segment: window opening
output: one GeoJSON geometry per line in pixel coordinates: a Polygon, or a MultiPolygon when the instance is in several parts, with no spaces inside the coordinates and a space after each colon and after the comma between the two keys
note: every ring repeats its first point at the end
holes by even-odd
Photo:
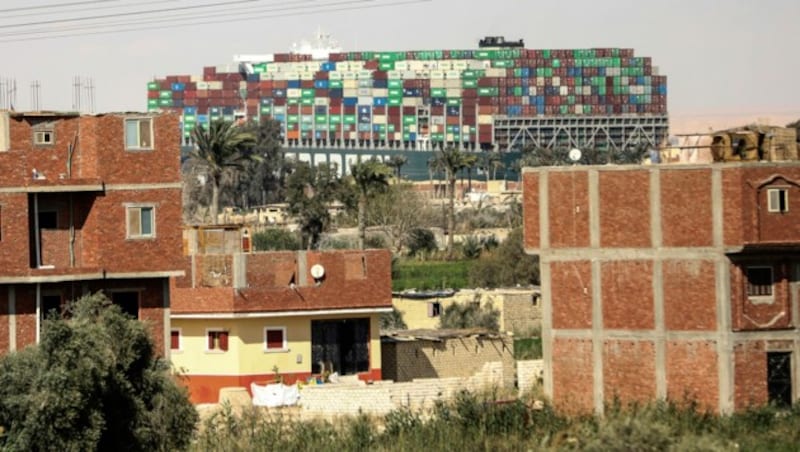
{"type": "Polygon", "coordinates": [[[773,296],[773,276],[772,267],[763,266],[761,267],[748,267],[746,271],[747,283],[747,296],[773,296]]]}
{"type": "Polygon", "coordinates": [[[54,132],[51,130],[42,130],[38,131],[33,131],[33,141],[34,145],[40,145],[38,146],[46,145],[50,145],[54,144],[54,132]]]}
{"type": "Polygon", "coordinates": [[[154,231],[155,227],[154,222],[154,208],[151,206],[136,206],[134,207],[128,207],[127,212],[128,230],[127,228],[128,238],[141,238],[152,237],[155,235],[154,231]]]}
{"type": "Polygon", "coordinates": [[[139,318],[139,291],[117,291],[110,293],[111,297],[112,303],[120,307],[123,312],[137,319],[139,318]]]}
{"type": "Polygon", "coordinates": [[[207,333],[207,351],[228,351],[228,332],[220,330],[209,330],[207,333]]]}
{"type": "Polygon", "coordinates": [[[282,351],[287,349],[286,337],[285,332],[285,328],[281,327],[272,327],[268,328],[265,328],[265,351],[282,351]]]}
{"type": "Polygon", "coordinates": [[[178,329],[172,329],[170,332],[170,350],[181,350],[181,331],[178,329]]]}
{"type": "Polygon", "coordinates": [[[792,384],[791,361],[791,352],[767,352],[767,373],[768,401],[780,407],[790,407],[792,403],[792,384]]]}
{"type": "Polygon", "coordinates": [[[788,189],[768,189],[768,211],[771,212],[783,213],[788,211],[788,189]]]}
{"type": "Polygon", "coordinates": [[[152,149],[152,118],[134,118],[125,120],[125,135],[126,149],[131,150],[143,150],[152,149]]]}

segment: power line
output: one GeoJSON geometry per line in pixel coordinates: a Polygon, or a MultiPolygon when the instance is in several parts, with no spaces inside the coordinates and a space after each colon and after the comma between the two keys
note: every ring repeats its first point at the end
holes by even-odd
{"type": "MultiPolygon", "coordinates": [[[[431,2],[433,0],[403,0],[392,2],[387,2],[371,5],[364,5],[326,9],[310,9],[305,11],[289,13],[260,15],[249,15],[248,17],[232,19],[202,21],[187,23],[181,23],[163,26],[151,26],[127,28],[117,28],[112,30],[51,35],[49,36],[13,38],[15,36],[19,36],[22,32],[7,35],[13,39],[0,39],[0,43],[24,42],[85,36],[101,35],[139,31],[173,29],[202,25],[209,25],[249,21],[272,18],[304,16],[322,13],[371,9],[431,2]]],[[[372,2],[377,0],[349,0],[338,3],[343,4],[372,2]]],[[[333,6],[333,3],[325,6],[333,6]]]]}
{"type": "MultiPolygon", "coordinates": [[[[124,4],[126,5],[97,5],[87,8],[70,9],[69,11],[40,11],[16,14],[4,15],[0,20],[5,20],[11,18],[29,17],[34,16],[38,17],[50,15],[69,13],[78,13],[102,10],[117,9],[129,9],[146,5],[170,3],[176,2],[181,0],[151,0],[147,1],[141,1],[134,5],[124,4]]],[[[101,0],[104,1],[119,1],[117,0],[101,0]]]]}
{"type": "Polygon", "coordinates": [[[31,6],[23,7],[19,7],[4,9],[0,9],[0,13],[22,11],[34,10],[38,10],[52,8],[59,8],[82,5],[102,3],[117,2],[121,0],[85,0],[83,1],[79,1],[73,2],[52,4],[31,6]]]}
{"type": "Polygon", "coordinates": [[[231,1],[221,2],[199,5],[157,9],[138,11],[124,12],[113,14],[108,14],[80,17],[60,19],[53,19],[44,21],[10,24],[0,25],[0,28],[16,28],[39,25],[47,25],[59,23],[87,21],[101,19],[114,18],[124,16],[130,16],[154,14],[159,13],[205,8],[212,8],[235,4],[260,2],[262,0],[233,0],[231,1]]]}

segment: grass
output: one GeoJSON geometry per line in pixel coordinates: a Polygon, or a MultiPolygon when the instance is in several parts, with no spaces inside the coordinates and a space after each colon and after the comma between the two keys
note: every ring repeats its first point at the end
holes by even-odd
{"type": "Polygon", "coordinates": [[[527,360],[542,359],[542,341],[540,337],[532,337],[528,338],[514,338],[514,356],[515,360],[527,360]]]}
{"type": "Polygon", "coordinates": [[[410,259],[402,259],[397,261],[393,270],[392,291],[400,291],[412,289],[422,290],[453,289],[460,289],[468,287],[468,277],[470,268],[475,261],[466,260],[440,261],[429,260],[421,261],[410,259]]]}
{"type": "Polygon", "coordinates": [[[301,421],[272,416],[266,411],[247,409],[240,413],[224,410],[204,421],[191,449],[198,451],[252,451],[293,450],[336,451],[448,451],[452,450],[475,451],[553,451],[568,450],[605,451],[694,450],[713,451],[746,450],[795,451],[800,443],[800,404],[787,411],[766,407],[726,416],[698,412],[691,403],[682,405],[660,402],[644,406],[609,405],[604,417],[584,416],[570,417],[558,412],[547,404],[542,408],[533,408],[526,400],[499,401],[490,395],[478,395],[462,392],[449,402],[438,402],[430,412],[420,413],[401,408],[381,418],[362,416],[346,418],[335,421],[301,421]]]}

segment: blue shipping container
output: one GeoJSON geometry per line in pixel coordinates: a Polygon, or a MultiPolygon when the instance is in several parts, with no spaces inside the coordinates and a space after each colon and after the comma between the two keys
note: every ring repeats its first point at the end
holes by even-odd
{"type": "Polygon", "coordinates": [[[299,80],[288,80],[287,83],[287,87],[290,88],[301,88],[301,81],[299,80]]]}
{"type": "Polygon", "coordinates": [[[329,85],[329,81],[327,80],[315,80],[314,83],[314,87],[318,89],[327,89],[329,85]]]}
{"type": "Polygon", "coordinates": [[[387,88],[388,86],[388,80],[384,79],[378,79],[373,81],[373,87],[376,88],[387,88]]]}
{"type": "Polygon", "coordinates": [[[261,101],[261,105],[272,105],[273,101],[272,98],[262,98],[261,101]]]}
{"type": "Polygon", "coordinates": [[[325,62],[321,64],[321,70],[324,71],[334,71],[336,67],[334,62],[325,62]]]}
{"type": "Polygon", "coordinates": [[[356,106],[358,102],[358,98],[356,97],[343,97],[342,103],[346,106],[356,106]]]}
{"type": "Polygon", "coordinates": [[[343,89],[341,88],[333,88],[328,90],[328,97],[332,98],[342,98],[343,96],[343,89]]]}
{"type": "Polygon", "coordinates": [[[384,97],[377,97],[373,99],[373,105],[376,106],[383,106],[387,105],[388,101],[388,99],[384,97]]]}
{"type": "Polygon", "coordinates": [[[171,90],[174,91],[184,91],[185,89],[185,84],[183,83],[176,82],[171,84],[171,90]]]}
{"type": "Polygon", "coordinates": [[[184,115],[195,115],[197,111],[197,107],[191,106],[186,106],[184,109],[184,115]]]}

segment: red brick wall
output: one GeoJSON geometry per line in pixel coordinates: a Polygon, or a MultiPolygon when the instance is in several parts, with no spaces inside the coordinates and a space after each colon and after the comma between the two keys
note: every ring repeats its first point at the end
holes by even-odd
{"type": "Polygon", "coordinates": [[[9,338],[9,326],[8,303],[8,291],[6,286],[0,286],[0,356],[8,352],[10,347],[9,338]]]}
{"type": "Polygon", "coordinates": [[[790,328],[792,324],[790,288],[789,289],[790,265],[787,261],[766,259],[755,261],[741,261],[737,264],[731,264],[731,277],[732,323],[733,331],[750,330],[765,330],[790,328]],[[748,265],[773,265],[773,295],[771,300],[750,299],[747,295],[746,288],[746,269],[748,265]]]}
{"type": "Polygon", "coordinates": [[[650,218],[649,171],[632,170],[623,172],[619,171],[603,171],[599,172],[600,220],[600,247],[651,247],[650,228],[650,218]]]}
{"type": "Polygon", "coordinates": [[[689,170],[677,170],[661,169],[661,217],[662,239],[663,246],[674,247],[684,247],[713,246],[712,214],[711,169],[689,170]]]}
{"type": "Polygon", "coordinates": [[[652,262],[640,260],[621,261],[603,262],[601,267],[603,326],[608,329],[632,329],[637,330],[654,328],[654,313],[652,275],[652,262]]]}
{"type": "Polygon", "coordinates": [[[745,232],[745,224],[747,216],[744,210],[742,210],[745,192],[742,180],[742,168],[738,167],[728,167],[722,173],[722,182],[723,224],[723,238],[724,244],[729,246],[741,244],[744,240],[745,232]]]}
{"type": "Polygon", "coordinates": [[[529,172],[523,174],[523,192],[524,196],[523,207],[524,248],[538,248],[540,245],[540,236],[539,223],[540,219],[539,208],[539,174],[529,172]]]}
{"type": "Polygon", "coordinates": [[[768,398],[766,381],[767,377],[767,365],[765,345],[762,341],[753,341],[748,343],[738,344],[734,347],[734,403],[735,409],[740,410],[748,407],[766,404],[768,398]]]}
{"type": "Polygon", "coordinates": [[[15,293],[16,301],[15,305],[16,313],[16,345],[18,350],[36,341],[36,328],[37,324],[36,313],[36,300],[35,285],[17,285],[15,293]]]}
{"type": "Polygon", "coordinates": [[[553,400],[556,407],[560,410],[573,413],[584,413],[592,411],[593,403],[593,381],[592,340],[566,339],[557,339],[553,341],[552,365],[553,379],[553,400]]]}
{"type": "Polygon", "coordinates": [[[718,366],[716,343],[711,341],[667,341],[666,348],[667,392],[668,399],[680,403],[687,402],[698,402],[700,410],[717,411],[719,399],[719,389],[717,376],[718,366]]]}
{"type": "Polygon", "coordinates": [[[665,326],[668,331],[684,331],[688,330],[703,331],[713,331],[717,330],[716,304],[715,263],[711,261],[669,260],[662,263],[665,326]]]}
{"type": "Polygon", "coordinates": [[[28,199],[25,193],[0,193],[0,270],[3,275],[13,275],[26,274],[30,269],[30,242],[28,230],[28,199]]]}
{"type": "Polygon", "coordinates": [[[616,398],[624,404],[635,402],[644,402],[652,400],[656,397],[655,378],[655,346],[653,342],[641,340],[607,340],[603,346],[603,374],[604,396],[608,403],[616,398]]]}
{"type": "MultiPolygon", "coordinates": [[[[550,246],[554,248],[577,247],[589,247],[589,210],[588,187],[588,174],[584,172],[561,172],[555,171],[549,173],[549,218],[550,246]]],[[[531,196],[526,196],[526,203],[531,202],[531,196]]],[[[527,211],[531,211],[531,206],[526,206],[527,211]]]]}
{"type": "Polygon", "coordinates": [[[551,292],[552,314],[552,328],[557,329],[590,329],[592,325],[592,292],[591,261],[576,261],[572,262],[551,262],[551,292]]]}
{"type": "Polygon", "coordinates": [[[798,182],[779,177],[772,182],[761,187],[758,192],[758,203],[759,229],[757,238],[759,242],[790,242],[798,240],[798,224],[800,224],[800,187],[793,184],[798,182]],[[789,207],[787,212],[769,212],[768,193],[769,188],[781,188],[787,190],[789,207]]]}

